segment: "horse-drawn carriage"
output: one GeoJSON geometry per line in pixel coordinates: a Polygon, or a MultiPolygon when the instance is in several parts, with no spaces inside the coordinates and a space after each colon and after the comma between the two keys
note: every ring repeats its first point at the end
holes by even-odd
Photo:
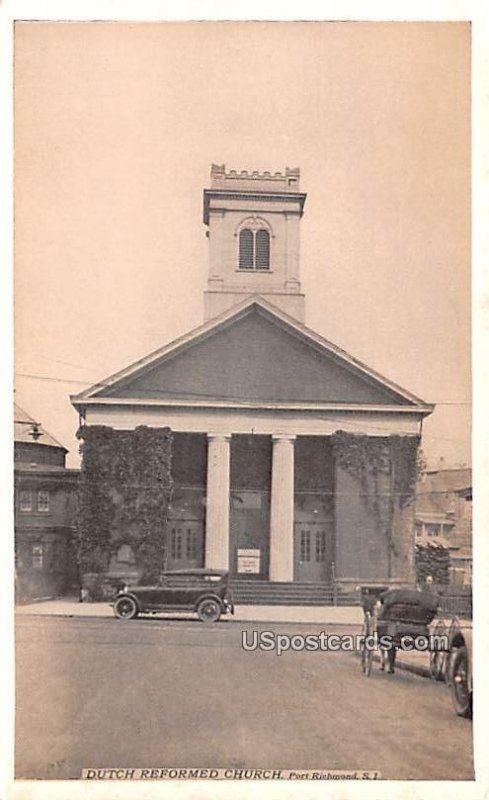
{"type": "Polygon", "coordinates": [[[361,664],[365,675],[370,676],[375,650],[380,651],[381,669],[393,673],[395,669],[396,654],[398,650],[416,650],[429,651],[431,672],[434,678],[445,680],[451,689],[452,700],[456,713],[461,716],[470,717],[472,713],[472,666],[471,662],[472,644],[471,624],[455,618],[449,623],[439,620],[433,625],[441,601],[437,594],[416,589],[390,588],[384,585],[361,586],[364,621],[362,635],[361,664]]]}

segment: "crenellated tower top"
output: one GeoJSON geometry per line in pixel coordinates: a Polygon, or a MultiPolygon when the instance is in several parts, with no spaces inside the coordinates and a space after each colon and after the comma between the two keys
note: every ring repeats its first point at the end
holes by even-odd
{"type": "Polygon", "coordinates": [[[242,170],[230,170],[226,172],[225,165],[211,164],[211,188],[228,190],[282,192],[295,193],[299,191],[300,169],[286,167],[285,172],[275,171],[277,172],[263,171],[265,172],[242,170]]]}

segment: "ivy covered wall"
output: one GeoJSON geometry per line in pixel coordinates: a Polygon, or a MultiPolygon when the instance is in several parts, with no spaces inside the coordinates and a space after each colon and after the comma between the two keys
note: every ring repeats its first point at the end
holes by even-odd
{"type": "Polygon", "coordinates": [[[375,437],[338,431],[332,438],[335,467],[336,536],[336,578],[371,581],[378,580],[397,580],[414,583],[414,503],[416,482],[419,469],[419,436],[399,436],[375,437]]]}
{"type": "MultiPolygon", "coordinates": [[[[172,492],[172,434],[169,428],[139,427],[131,431],[118,431],[106,426],[85,426],[80,429],[82,464],[78,490],[77,555],[81,574],[105,575],[112,557],[124,543],[131,547],[139,571],[151,581],[165,568],[167,556],[166,528],[172,492]]],[[[337,578],[371,581],[380,580],[414,582],[414,496],[419,467],[419,436],[396,436],[376,437],[339,431],[331,437],[334,464],[335,520],[335,570],[337,578]]]]}
{"type": "Polygon", "coordinates": [[[81,576],[90,573],[102,574],[107,571],[111,556],[124,544],[131,545],[138,567],[150,580],[164,568],[166,554],[166,526],[172,490],[171,461],[172,453],[172,434],[169,428],[150,428],[143,425],[131,431],[118,431],[106,426],[82,426],[78,432],[82,462],[78,487],[77,556],[81,576]]]}

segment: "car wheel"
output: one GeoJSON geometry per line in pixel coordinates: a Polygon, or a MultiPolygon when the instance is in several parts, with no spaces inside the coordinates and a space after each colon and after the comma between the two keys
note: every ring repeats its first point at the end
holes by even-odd
{"type": "Polygon", "coordinates": [[[470,718],[472,715],[472,693],[469,689],[468,680],[468,656],[466,646],[460,646],[457,650],[453,658],[453,665],[451,671],[451,687],[452,701],[456,712],[460,717],[470,718]]]}
{"type": "Polygon", "coordinates": [[[115,616],[120,619],[134,619],[138,614],[138,607],[135,600],[130,597],[124,596],[117,599],[114,604],[113,608],[115,616]]]}
{"type": "Polygon", "coordinates": [[[219,620],[221,613],[221,609],[219,603],[213,599],[204,599],[198,604],[197,613],[200,620],[205,623],[213,623],[219,620]]]}

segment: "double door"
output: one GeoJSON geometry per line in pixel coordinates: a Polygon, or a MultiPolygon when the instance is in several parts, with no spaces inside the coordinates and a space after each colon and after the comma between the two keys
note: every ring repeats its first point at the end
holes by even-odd
{"type": "Polygon", "coordinates": [[[326,522],[297,522],[295,526],[294,539],[294,580],[300,582],[322,582],[331,580],[333,556],[333,524],[326,522]]]}
{"type": "Polygon", "coordinates": [[[167,565],[167,570],[189,569],[202,567],[204,562],[203,543],[203,521],[199,520],[189,520],[181,519],[179,520],[169,520],[168,527],[168,542],[167,565]]]}

